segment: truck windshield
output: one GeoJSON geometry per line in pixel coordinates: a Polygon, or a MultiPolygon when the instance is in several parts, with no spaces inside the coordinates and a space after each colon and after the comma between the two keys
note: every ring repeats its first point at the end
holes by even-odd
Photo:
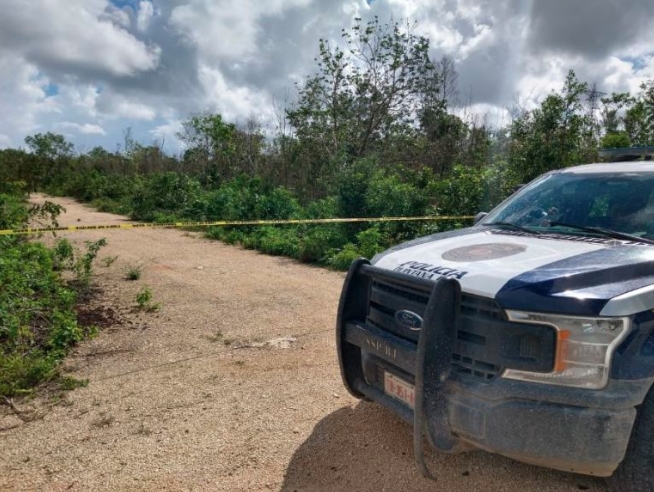
{"type": "Polygon", "coordinates": [[[482,221],[480,225],[502,224],[506,226],[515,225],[538,233],[555,232],[589,235],[603,234],[599,231],[613,231],[645,239],[654,239],[654,173],[586,173],[562,172],[547,175],[533,182],[496,208],[482,221]]]}

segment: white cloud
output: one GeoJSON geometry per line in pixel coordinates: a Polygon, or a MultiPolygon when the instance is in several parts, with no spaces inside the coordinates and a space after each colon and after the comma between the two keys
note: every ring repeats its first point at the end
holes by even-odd
{"type": "Polygon", "coordinates": [[[123,28],[129,28],[131,24],[130,14],[124,9],[120,9],[112,5],[108,5],[104,12],[99,16],[99,20],[108,20],[117,25],[123,28]]]}
{"type": "Polygon", "coordinates": [[[468,107],[455,109],[452,111],[469,124],[474,124],[478,126],[484,125],[488,127],[495,128],[503,127],[509,124],[511,120],[510,111],[506,108],[501,108],[497,106],[483,103],[477,103],[468,107]]]}
{"type": "Polygon", "coordinates": [[[632,79],[632,91],[635,90],[634,85],[641,86],[639,85],[647,80],[654,80],[654,55],[650,54],[649,56],[642,57],[640,60],[640,68],[636,68],[634,74],[636,80],[632,79]]]}
{"type": "Polygon", "coordinates": [[[134,97],[126,97],[109,90],[106,90],[99,94],[95,103],[95,109],[103,116],[110,119],[123,118],[129,120],[153,121],[157,115],[157,109],[149,105],[139,101],[134,97]]]}
{"type": "Polygon", "coordinates": [[[268,93],[256,91],[245,87],[230,85],[220,71],[207,66],[200,66],[200,79],[206,92],[207,100],[212,102],[209,109],[220,112],[226,120],[232,121],[249,117],[255,115],[259,120],[267,121],[272,118],[272,100],[268,93]]]}
{"type": "Polygon", "coordinates": [[[0,134],[0,149],[5,148],[11,147],[12,146],[12,142],[11,138],[7,135],[3,134],[0,134]]]}
{"type": "Polygon", "coordinates": [[[155,14],[153,5],[150,1],[146,0],[142,0],[139,4],[137,15],[137,28],[141,31],[146,31],[148,28],[152,19],[155,14]]]}
{"type": "Polygon", "coordinates": [[[76,70],[122,77],[157,68],[161,48],[151,46],[136,38],[116,23],[103,18],[108,3],[104,0],[69,0],[62,2],[51,0],[4,0],[0,20],[0,49],[22,56],[31,61],[58,71],[76,70]]]}
{"type": "Polygon", "coordinates": [[[60,128],[73,130],[79,133],[87,135],[97,134],[98,135],[106,135],[105,131],[100,125],[86,123],[82,124],[71,122],[64,122],[57,125],[60,128]]]}
{"type": "Polygon", "coordinates": [[[178,135],[182,130],[182,122],[179,120],[168,120],[166,123],[156,126],[148,132],[155,140],[160,145],[176,154],[185,151],[185,147],[179,139],[178,135]]]}
{"type": "Polygon", "coordinates": [[[0,85],[0,133],[11,137],[11,141],[20,142],[26,134],[42,128],[41,122],[44,117],[53,113],[61,113],[62,109],[55,97],[47,97],[45,90],[50,81],[34,66],[14,57],[0,57],[0,73],[2,77],[0,85]]]}
{"type": "Polygon", "coordinates": [[[87,115],[92,118],[95,118],[98,114],[96,107],[100,94],[97,88],[92,85],[80,85],[66,86],[62,87],[60,91],[62,95],[64,95],[72,106],[77,110],[87,115]]]}
{"type": "Polygon", "coordinates": [[[182,130],[182,122],[179,120],[169,120],[166,124],[159,125],[152,129],[149,133],[153,136],[157,138],[161,138],[174,137],[182,130]]]}
{"type": "Polygon", "coordinates": [[[187,4],[176,7],[172,12],[170,22],[191,42],[198,46],[205,56],[214,60],[239,60],[256,58],[258,51],[258,35],[262,34],[265,39],[265,32],[261,33],[258,21],[264,16],[282,16],[284,11],[290,9],[309,6],[312,0],[241,0],[237,1],[223,0],[190,0],[187,4]]]}

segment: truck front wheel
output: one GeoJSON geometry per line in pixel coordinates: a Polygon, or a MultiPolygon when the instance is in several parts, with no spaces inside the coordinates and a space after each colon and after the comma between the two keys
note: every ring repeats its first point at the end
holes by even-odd
{"type": "Polygon", "coordinates": [[[654,389],[650,389],[638,413],[631,436],[625,458],[609,481],[613,492],[654,492],[654,389]]]}

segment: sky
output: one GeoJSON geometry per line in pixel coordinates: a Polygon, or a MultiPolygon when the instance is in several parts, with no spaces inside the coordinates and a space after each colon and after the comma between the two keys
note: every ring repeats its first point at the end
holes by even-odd
{"type": "Polygon", "coordinates": [[[416,33],[429,37],[433,59],[448,55],[455,61],[459,75],[458,109],[498,125],[508,122],[508,109],[517,103],[530,106],[561,86],[568,69],[575,69],[580,79],[595,84],[602,92],[637,91],[641,82],[654,77],[654,1],[645,0],[0,0],[0,148],[24,146],[24,136],[50,131],[65,135],[80,153],[99,145],[113,151],[122,147],[128,127],[131,137],[147,145],[158,142],[170,153],[178,153],[181,146],[176,136],[184,119],[200,111],[220,112],[227,121],[242,122],[254,116],[267,128],[275,123],[275,109],[294,98],[296,85],[314,72],[319,37],[339,43],[341,29],[352,26],[355,17],[416,21],[416,33]]]}

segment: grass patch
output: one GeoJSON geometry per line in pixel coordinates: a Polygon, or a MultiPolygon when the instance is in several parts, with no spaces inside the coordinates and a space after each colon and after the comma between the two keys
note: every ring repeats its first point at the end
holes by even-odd
{"type": "Polygon", "coordinates": [[[59,384],[59,388],[65,391],[70,391],[78,388],[87,387],[89,383],[89,379],[78,379],[70,376],[60,377],[59,384]]]}
{"type": "Polygon", "coordinates": [[[126,271],[125,276],[126,280],[133,281],[139,280],[141,278],[143,270],[143,267],[139,265],[135,265],[137,266],[130,266],[126,271]]]}

